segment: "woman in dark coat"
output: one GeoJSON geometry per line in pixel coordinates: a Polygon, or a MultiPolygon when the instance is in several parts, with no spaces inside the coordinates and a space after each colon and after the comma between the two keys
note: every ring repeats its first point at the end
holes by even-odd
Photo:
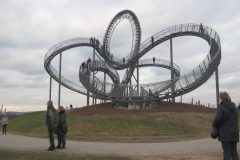
{"type": "Polygon", "coordinates": [[[235,104],[231,102],[231,99],[227,92],[220,92],[219,96],[220,100],[220,104],[218,106],[216,115],[213,121],[212,126],[217,128],[219,130],[219,134],[218,138],[220,142],[221,140],[223,150],[224,160],[238,160],[237,145],[238,140],[239,142],[239,138],[238,119],[238,113],[235,104]]]}
{"type": "Polygon", "coordinates": [[[67,127],[67,122],[66,118],[67,118],[65,110],[63,106],[59,106],[59,113],[58,111],[59,119],[58,128],[57,130],[58,144],[56,148],[60,148],[64,149],[66,146],[66,134],[68,130],[67,127]]]}

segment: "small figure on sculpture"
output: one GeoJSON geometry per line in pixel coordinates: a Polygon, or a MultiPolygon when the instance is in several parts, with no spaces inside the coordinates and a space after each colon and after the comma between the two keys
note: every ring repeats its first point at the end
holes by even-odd
{"type": "Polygon", "coordinates": [[[87,65],[84,61],[81,66],[82,68],[82,72],[85,74],[87,74],[87,65]]]}
{"type": "Polygon", "coordinates": [[[199,29],[200,33],[204,33],[204,29],[202,23],[200,23],[200,25],[199,29]]]}
{"type": "Polygon", "coordinates": [[[154,37],[152,35],[151,40],[152,45],[154,42],[154,37]]]}

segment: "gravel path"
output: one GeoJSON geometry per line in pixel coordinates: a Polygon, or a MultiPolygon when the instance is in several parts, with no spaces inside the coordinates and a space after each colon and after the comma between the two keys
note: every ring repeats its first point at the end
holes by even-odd
{"type": "MultiPolygon", "coordinates": [[[[92,142],[85,142],[71,141],[67,141],[67,148],[64,150],[57,151],[65,153],[88,154],[102,154],[100,155],[106,154],[113,155],[132,156],[136,155],[140,156],[161,155],[174,155],[181,154],[179,155],[202,154],[208,154],[217,153],[221,154],[222,150],[220,143],[216,140],[213,140],[209,138],[204,139],[194,140],[175,142],[151,143],[114,143],[92,142]]],[[[0,135],[0,148],[5,149],[24,151],[43,151],[47,149],[49,144],[48,139],[36,138],[17,135],[11,134],[6,135],[0,135]]]]}

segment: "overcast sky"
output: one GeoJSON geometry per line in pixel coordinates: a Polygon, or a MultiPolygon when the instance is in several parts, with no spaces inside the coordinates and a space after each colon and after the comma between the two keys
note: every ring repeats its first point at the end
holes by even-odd
{"type": "MultiPolygon", "coordinates": [[[[112,18],[120,11],[126,9],[132,10],[137,16],[140,22],[142,33],[142,41],[157,32],[174,25],[186,23],[202,23],[216,30],[220,36],[222,48],[222,59],[219,67],[220,89],[229,92],[234,102],[240,103],[240,67],[239,63],[240,59],[240,19],[240,0],[200,0],[130,0],[123,0],[119,1],[113,0],[93,0],[89,1],[81,0],[6,0],[0,2],[0,103],[9,110],[21,111],[40,110],[46,109],[46,103],[49,93],[49,76],[43,67],[44,57],[47,51],[54,45],[64,40],[76,37],[97,37],[101,42],[106,29],[112,18]]],[[[174,61],[181,69],[182,74],[189,72],[200,63],[207,54],[209,47],[204,40],[194,37],[187,37],[173,38],[173,45],[174,61]]],[[[90,48],[76,48],[63,53],[63,75],[78,84],[78,68],[81,62],[92,56],[90,48]]],[[[130,25],[124,21],[119,24],[114,33],[111,44],[111,50],[120,57],[126,55],[130,49],[131,35],[130,25]]],[[[183,101],[189,103],[193,97],[194,101],[201,100],[201,103],[206,104],[211,103],[212,105],[216,103],[215,79],[214,74],[206,83],[194,91],[183,96],[183,101]]],[[[153,67],[149,68],[140,69],[140,83],[146,83],[170,79],[169,71],[153,67]]],[[[67,106],[72,103],[74,107],[80,107],[86,105],[86,97],[73,92],[62,87],[62,105],[67,106]]],[[[161,59],[169,60],[169,40],[155,48],[142,58],[150,58],[154,56],[161,59]]],[[[57,95],[58,85],[54,80],[52,97],[56,107],[57,104],[57,95]]],[[[51,64],[57,67],[58,63],[58,55],[51,64]]]]}

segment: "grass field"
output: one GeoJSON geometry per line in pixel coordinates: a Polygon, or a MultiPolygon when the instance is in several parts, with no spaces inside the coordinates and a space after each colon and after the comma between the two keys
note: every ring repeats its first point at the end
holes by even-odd
{"type": "MultiPolygon", "coordinates": [[[[211,128],[211,123],[216,112],[201,110],[198,108],[194,107],[194,109],[188,108],[184,109],[176,107],[176,108],[169,111],[167,107],[160,110],[132,111],[107,109],[99,110],[95,108],[87,109],[83,112],[84,109],[74,110],[68,113],[68,121],[69,131],[67,137],[69,139],[74,139],[84,141],[132,142],[152,142],[175,141],[200,138],[209,136],[211,128]]],[[[35,153],[13,151],[0,150],[1,159],[10,160],[23,160],[34,159],[38,160],[49,159],[53,160],[57,159],[72,160],[76,159],[83,160],[153,160],[179,160],[177,159],[186,160],[206,160],[204,159],[215,160],[219,159],[223,156],[219,154],[191,155],[180,155],[182,154],[165,156],[146,156],[126,157],[93,155],[65,155],[58,152],[50,153],[41,151],[40,153],[34,152],[35,153]]],[[[10,132],[23,135],[42,137],[47,137],[47,129],[45,123],[45,112],[36,112],[10,119],[10,123],[8,128],[10,132]]]]}
{"type": "MultiPolygon", "coordinates": [[[[211,122],[214,115],[213,113],[187,113],[165,112],[163,113],[159,112],[154,113],[149,113],[138,115],[121,114],[121,115],[102,114],[100,115],[83,115],[79,116],[70,114],[68,117],[68,121],[69,131],[67,135],[68,139],[73,139],[91,141],[106,141],[131,142],[138,141],[142,142],[155,141],[157,142],[162,141],[171,141],[179,139],[203,137],[208,137],[211,127],[211,122]]],[[[9,127],[10,132],[24,135],[40,137],[47,137],[47,131],[45,123],[45,112],[36,112],[11,119],[9,127]]]]}
{"type": "Polygon", "coordinates": [[[179,154],[175,155],[149,156],[131,156],[127,157],[121,156],[91,155],[68,154],[66,154],[59,152],[50,152],[42,151],[36,152],[16,151],[12,151],[0,149],[0,159],[7,160],[217,160],[222,159],[222,155],[220,154],[214,153],[210,154],[198,155],[190,154],[192,155],[185,155],[179,154]]]}
{"type": "Polygon", "coordinates": [[[116,156],[100,156],[84,155],[80,156],[82,155],[66,154],[56,153],[50,152],[52,153],[46,152],[26,152],[14,151],[0,150],[0,159],[5,160],[131,160],[128,158],[116,156]]]}

